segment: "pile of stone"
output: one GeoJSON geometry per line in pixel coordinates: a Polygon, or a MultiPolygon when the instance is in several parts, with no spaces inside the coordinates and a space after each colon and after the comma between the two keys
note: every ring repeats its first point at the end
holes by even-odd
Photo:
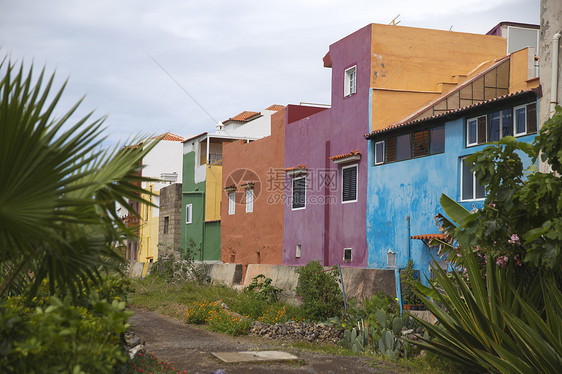
{"type": "Polygon", "coordinates": [[[133,332],[126,332],[125,335],[126,346],[126,350],[128,353],[130,358],[132,359],[139,353],[146,353],[145,345],[143,340],[133,332]]]}
{"type": "Polygon", "coordinates": [[[337,329],[332,325],[328,325],[311,322],[309,323],[291,321],[281,324],[267,324],[256,321],[252,323],[249,334],[265,338],[276,339],[301,340],[310,342],[333,343],[339,342],[343,337],[343,331],[337,329]]]}

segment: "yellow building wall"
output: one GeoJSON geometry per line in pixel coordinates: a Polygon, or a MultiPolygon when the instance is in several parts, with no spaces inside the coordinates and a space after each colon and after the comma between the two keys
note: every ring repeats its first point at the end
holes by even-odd
{"type": "Polygon", "coordinates": [[[510,59],[510,82],[509,93],[517,92],[525,89],[538,87],[539,83],[538,79],[532,79],[534,75],[534,54],[532,50],[526,48],[512,53],[510,59]]]}
{"type": "Polygon", "coordinates": [[[211,221],[220,220],[220,212],[222,196],[222,165],[208,165],[206,168],[206,180],[205,203],[205,221],[211,221]]]}
{"type": "MultiPolygon", "coordinates": [[[[387,25],[371,24],[371,79],[370,86],[373,90],[373,97],[389,99],[382,103],[375,104],[372,111],[372,130],[384,128],[405,117],[414,110],[428,103],[442,93],[440,82],[454,82],[454,75],[466,74],[485,61],[504,57],[506,52],[506,40],[498,36],[483,35],[387,25]]],[[[451,85],[446,85],[448,90],[455,87],[451,85]]]]}
{"type": "MultiPolygon", "coordinates": [[[[141,205],[140,213],[141,219],[140,219],[139,242],[139,251],[138,262],[150,262],[150,256],[154,262],[158,260],[158,240],[159,220],[159,216],[153,217],[154,208],[145,204],[141,205]]],[[[154,197],[147,194],[141,194],[142,198],[154,202],[154,197]]],[[[149,185],[147,189],[151,190],[153,185],[149,185]]]]}

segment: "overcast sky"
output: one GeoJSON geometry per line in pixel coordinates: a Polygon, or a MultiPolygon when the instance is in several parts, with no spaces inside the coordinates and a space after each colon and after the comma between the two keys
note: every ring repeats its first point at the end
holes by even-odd
{"type": "Polygon", "coordinates": [[[10,54],[12,59],[43,65],[51,72],[55,70],[60,82],[68,77],[69,83],[61,107],[65,109],[86,94],[81,114],[95,109],[96,118],[107,114],[106,126],[109,144],[126,139],[136,134],[160,134],[168,131],[183,136],[214,130],[216,124],[245,110],[260,111],[273,104],[295,104],[306,102],[329,104],[331,70],[323,67],[322,59],[331,44],[370,23],[388,23],[399,14],[399,25],[484,34],[502,20],[539,24],[539,0],[409,0],[405,1],[353,0],[286,0],[282,1],[174,0],[0,0],[0,55],[10,54]]]}

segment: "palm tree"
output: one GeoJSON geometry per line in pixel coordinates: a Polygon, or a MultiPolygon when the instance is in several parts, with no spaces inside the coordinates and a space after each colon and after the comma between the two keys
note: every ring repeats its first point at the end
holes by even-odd
{"type": "Polygon", "coordinates": [[[114,242],[131,233],[118,218],[115,209],[116,201],[132,212],[129,201],[141,201],[141,189],[138,182],[144,180],[139,173],[142,159],[157,142],[153,140],[143,141],[139,138],[132,140],[138,147],[116,147],[111,150],[102,150],[104,118],[91,120],[92,112],[72,124],[70,119],[80,104],[81,100],[60,118],[55,118],[54,111],[66,85],[53,92],[54,73],[47,80],[44,68],[37,78],[33,76],[33,66],[27,69],[4,58],[0,64],[0,298],[13,294],[27,294],[33,297],[42,281],[47,281],[51,292],[57,291],[75,295],[90,283],[94,284],[100,280],[102,268],[116,267],[123,261],[112,246],[114,242]]]}

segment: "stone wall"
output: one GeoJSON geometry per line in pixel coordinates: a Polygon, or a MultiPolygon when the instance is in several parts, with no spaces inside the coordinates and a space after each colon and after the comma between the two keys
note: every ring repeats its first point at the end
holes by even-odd
{"type": "Polygon", "coordinates": [[[158,236],[159,240],[158,257],[164,257],[173,252],[176,259],[179,258],[179,250],[181,243],[182,205],[181,207],[182,197],[182,183],[176,183],[160,189],[160,203],[158,236]]]}

